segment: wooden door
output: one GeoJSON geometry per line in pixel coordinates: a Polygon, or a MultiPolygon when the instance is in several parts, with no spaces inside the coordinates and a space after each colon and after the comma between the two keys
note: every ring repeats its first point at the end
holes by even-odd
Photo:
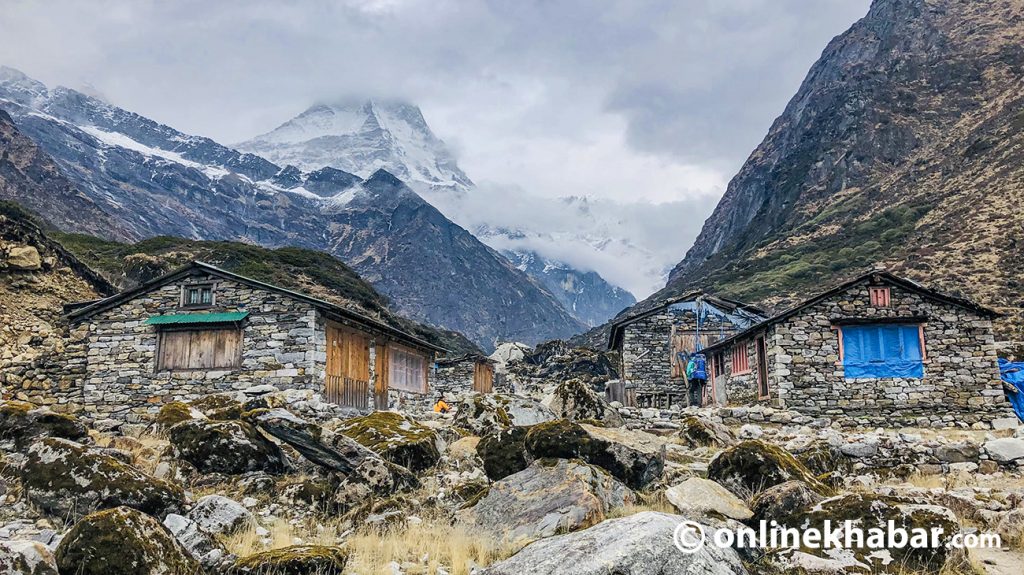
{"type": "MultiPolygon", "coordinates": [[[[670,347],[671,377],[675,379],[685,378],[686,365],[697,348],[697,332],[693,330],[684,330],[673,327],[670,336],[670,347]]],[[[713,334],[706,332],[700,333],[701,350],[713,343],[713,334]]]]}
{"type": "Polygon", "coordinates": [[[494,370],[493,366],[488,363],[474,363],[474,369],[473,390],[482,393],[491,393],[493,390],[493,384],[494,370]]]}
{"type": "Polygon", "coordinates": [[[369,382],[369,345],[370,339],[367,334],[339,326],[327,326],[327,358],[325,392],[328,401],[336,404],[363,409],[368,408],[369,382]]]}
{"type": "Polygon", "coordinates": [[[763,335],[756,338],[757,379],[758,385],[758,398],[763,399],[768,398],[769,394],[768,382],[767,363],[766,343],[763,335]]]}

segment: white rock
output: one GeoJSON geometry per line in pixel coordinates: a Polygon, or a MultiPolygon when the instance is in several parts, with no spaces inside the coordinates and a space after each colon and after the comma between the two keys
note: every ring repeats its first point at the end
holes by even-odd
{"type": "Polygon", "coordinates": [[[983,446],[993,460],[1002,463],[1007,463],[1019,460],[1024,459],[1024,439],[1018,438],[1002,438],[986,442],[983,446]]]}
{"type": "Polygon", "coordinates": [[[992,420],[991,425],[993,430],[1016,429],[1020,426],[1020,420],[1016,417],[1008,417],[1006,418],[1000,418],[992,420]]]}
{"type": "Polygon", "coordinates": [[[241,504],[224,496],[216,495],[209,495],[200,499],[189,513],[187,518],[196,522],[199,528],[208,533],[217,535],[230,533],[247,524],[255,521],[254,516],[241,504]]]}
{"type": "Polygon", "coordinates": [[[752,517],[753,513],[742,501],[725,488],[713,481],[697,477],[692,477],[681,483],[666,490],[665,495],[669,502],[679,510],[684,517],[691,518],[706,517],[714,513],[736,520],[744,520],[752,517]]]}
{"type": "Polygon", "coordinates": [[[20,541],[8,541],[0,542],[0,554],[8,557],[0,557],[0,568],[13,567],[12,571],[1,571],[5,574],[18,575],[25,573],[31,575],[40,574],[57,573],[56,559],[50,549],[38,541],[18,540],[20,541]],[[27,572],[18,567],[28,568],[27,572]],[[12,560],[9,564],[5,559],[12,560]]]}
{"type": "Polygon", "coordinates": [[[740,429],[738,435],[740,439],[748,440],[749,439],[758,439],[763,436],[764,430],[759,426],[755,424],[745,424],[740,429]]]}

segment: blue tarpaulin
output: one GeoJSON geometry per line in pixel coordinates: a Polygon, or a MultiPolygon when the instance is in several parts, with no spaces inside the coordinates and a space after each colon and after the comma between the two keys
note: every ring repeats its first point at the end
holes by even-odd
{"type": "Polygon", "coordinates": [[[914,325],[876,324],[878,325],[842,326],[843,348],[843,361],[845,378],[854,379],[895,378],[923,378],[924,372],[919,327],[914,325]]]}
{"type": "Polygon", "coordinates": [[[1000,374],[1003,381],[1011,385],[1017,389],[1017,393],[1008,393],[1007,396],[1016,414],[1021,421],[1024,421],[1024,362],[1012,362],[1000,357],[999,362],[1000,374]]]}

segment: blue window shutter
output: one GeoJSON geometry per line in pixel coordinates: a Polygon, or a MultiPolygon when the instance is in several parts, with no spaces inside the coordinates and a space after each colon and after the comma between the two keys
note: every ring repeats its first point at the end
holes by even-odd
{"type": "Polygon", "coordinates": [[[844,354],[844,376],[848,379],[893,378],[923,378],[923,358],[918,326],[901,324],[879,324],[860,326],[845,326],[842,331],[844,354]]]}

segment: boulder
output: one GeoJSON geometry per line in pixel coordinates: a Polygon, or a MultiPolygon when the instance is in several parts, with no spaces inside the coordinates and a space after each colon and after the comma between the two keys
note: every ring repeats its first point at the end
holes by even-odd
{"type": "Polygon", "coordinates": [[[151,517],[133,509],[125,507],[118,507],[88,515],[74,525],[61,541],[56,550],[56,558],[60,573],[79,575],[199,575],[202,567],[177,541],[167,528],[151,517]]]}
{"type": "Polygon", "coordinates": [[[148,514],[161,517],[180,508],[184,500],[184,492],[178,487],[150,476],[112,457],[68,440],[47,437],[30,446],[22,472],[22,481],[28,500],[49,513],[66,518],[76,518],[95,510],[121,506],[131,507],[148,514]]]}
{"type": "Polygon", "coordinates": [[[441,456],[438,447],[439,438],[436,431],[395,412],[378,411],[365,416],[349,419],[340,424],[336,431],[349,437],[378,454],[385,459],[415,472],[426,470],[436,465],[441,456]]]}
{"type": "Polygon", "coordinates": [[[190,407],[202,413],[205,417],[215,420],[233,420],[242,418],[243,406],[242,402],[235,398],[235,394],[221,393],[207,395],[189,402],[190,407]]]}
{"type": "Polygon", "coordinates": [[[240,421],[189,420],[173,426],[168,433],[170,442],[177,457],[193,465],[202,473],[219,473],[235,475],[256,471],[271,473],[281,473],[287,469],[285,458],[280,448],[262,435],[250,424],[240,421]]]}
{"type": "Polygon", "coordinates": [[[653,435],[637,431],[598,427],[561,420],[534,425],[528,432],[525,441],[528,452],[533,459],[545,458],[580,459],[604,469],[633,489],[641,489],[661,476],[665,460],[665,441],[653,435]]]}
{"type": "Polygon", "coordinates": [[[571,379],[558,385],[551,397],[544,402],[554,413],[556,417],[576,421],[598,421],[608,426],[617,427],[625,425],[625,421],[619,413],[613,408],[588,385],[578,379],[571,379]]]}
{"type": "Polygon", "coordinates": [[[255,517],[241,504],[229,498],[218,495],[208,495],[199,499],[188,514],[188,519],[195,522],[201,530],[213,535],[226,535],[234,532],[246,526],[255,524],[255,517]]]}
{"type": "Polygon", "coordinates": [[[941,462],[954,464],[957,463],[976,463],[980,455],[980,448],[975,444],[967,440],[958,442],[936,446],[933,451],[934,457],[941,462]]]}
{"type": "Polygon", "coordinates": [[[635,496],[631,490],[602,470],[579,461],[557,460],[537,460],[526,469],[495,482],[475,506],[460,513],[461,520],[509,541],[540,538],[585,528],[600,522],[611,509],[635,502],[635,496]]]}
{"type": "MultiPolygon", "coordinates": [[[[345,473],[350,473],[358,462],[321,441],[324,432],[319,426],[312,424],[285,410],[277,408],[275,409],[262,409],[246,414],[248,418],[261,429],[277,439],[291,446],[305,458],[315,464],[330,470],[345,473]]],[[[357,455],[360,460],[364,455],[357,455]]]]}
{"type": "Polygon", "coordinates": [[[991,459],[1001,464],[1005,464],[1024,460],[1024,439],[1018,438],[1000,438],[985,443],[984,448],[991,459]]]}
{"type": "Polygon", "coordinates": [[[708,469],[708,478],[719,483],[741,498],[746,498],[775,485],[791,480],[801,480],[820,495],[832,495],[832,490],[818,479],[790,453],[781,448],[759,440],[747,440],[718,454],[710,463],[708,469]]]}
{"type": "Polygon", "coordinates": [[[0,404],[0,440],[12,440],[18,450],[22,450],[30,445],[37,439],[43,437],[55,437],[78,441],[88,437],[88,429],[73,416],[55,413],[45,408],[36,408],[31,404],[14,401],[7,401],[0,404]]]}
{"type": "Polygon", "coordinates": [[[177,424],[186,421],[194,419],[200,419],[204,416],[201,412],[191,407],[187,403],[176,401],[172,401],[163,405],[153,421],[154,426],[159,430],[167,430],[177,424]]]}
{"type": "MultiPolygon", "coordinates": [[[[912,537],[917,529],[927,534],[940,529],[941,535],[938,546],[888,546],[878,549],[867,545],[850,548],[841,559],[834,549],[824,547],[817,549],[801,549],[801,554],[780,554],[780,561],[784,567],[794,570],[812,563],[841,572],[886,572],[885,566],[897,565],[903,573],[946,573],[947,563],[964,559],[963,550],[946,549],[946,545],[951,537],[961,530],[953,511],[940,506],[919,504],[908,499],[870,494],[854,493],[826,499],[801,511],[790,514],[779,524],[805,530],[809,525],[824,530],[825,520],[836,526],[850,520],[866,534],[871,529],[885,530],[891,520],[896,528],[906,529],[912,537]]],[[[926,543],[930,544],[931,536],[927,535],[926,543]]]]}
{"type": "Polygon", "coordinates": [[[607,520],[587,529],[568,534],[545,538],[530,544],[508,559],[498,562],[483,570],[481,575],[516,575],[549,573],[563,575],[607,575],[611,573],[626,575],[664,575],[680,573],[696,573],[720,575],[747,575],[741,560],[734,550],[707,545],[693,554],[682,553],[674,546],[674,532],[684,518],[676,515],[654,512],[643,512],[623,518],[607,520]]]}
{"type": "Polygon", "coordinates": [[[7,264],[9,268],[17,270],[30,271],[40,270],[42,267],[42,259],[39,252],[35,246],[16,246],[9,249],[7,256],[7,264]]]}
{"type": "Polygon", "coordinates": [[[1004,547],[1021,548],[1024,544],[1024,508],[1018,508],[1007,513],[1001,517],[995,527],[995,532],[999,534],[1004,547]]]}
{"type": "Polygon", "coordinates": [[[43,544],[37,541],[17,540],[19,541],[0,541],[0,575],[58,575],[56,560],[52,552],[43,544]]]}
{"type": "Polygon", "coordinates": [[[716,518],[723,517],[742,521],[750,518],[754,515],[745,503],[719,484],[709,480],[697,477],[693,477],[666,490],[665,497],[682,515],[688,518],[716,518]]]}
{"type": "Polygon", "coordinates": [[[825,441],[815,441],[800,451],[793,453],[797,460],[804,465],[814,474],[820,477],[824,476],[837,483],[841,483],[842,477],[849,474],[853,471],[854,463],[852,459],[844,454],[838,446],[832,445],[825,441]]]}
{"type": "Polygon", "coordinates": [[[453,426],[465,429],[476,435],[482,436],[497,430],[514,426],[528,426],[557,419],[551,408],[527,398],[512,395],[492,394],[480,394],[471,396],[459,404],[453,422],[453,426]]]}
{"type": "Polygon", "coordinates": [[[488,478],[492,480],[498,480],[523,470],[529,465],[527,458],[525,442],[529,427],[514,426],[507,429],[495,431],[481,438],[477,446],[477,453],[483,463],[484,470],[488,478]]]}
{"type": "Polygon", "coordinates": [[[228,571],[228,575],[343,575],[348,556],[345,550],[337,547],[306,545],[300,545],[262,552],[239,559],[228,571]]]}
{"type": "Polygon", "coordinates": [[[196,522],[186,517],[175,514],[170,514],[164,519],[163,524],[170,532],[182,547],[207,570],[216,572],[228,566],[234,561],[235,557],[229,554],[214,536],[202,530],[196,522]]]}
{"type": "Polygon", "coordinates": [[[681,423],[679,436],[689,447],[726,447],[736,443],[736,437],[729,428],[722,424],[700,416],[687,416],[681,423]]]}
{"type": "Polygon", "coordinates": [[[775,520],[782,523],[793,514],[800,512],[821,501],[823,497],[811,489],[802,481],[790,480],[768,488],[760,492],[754,499],[752,503],[753,519],[758,522],[775,520]]]}

